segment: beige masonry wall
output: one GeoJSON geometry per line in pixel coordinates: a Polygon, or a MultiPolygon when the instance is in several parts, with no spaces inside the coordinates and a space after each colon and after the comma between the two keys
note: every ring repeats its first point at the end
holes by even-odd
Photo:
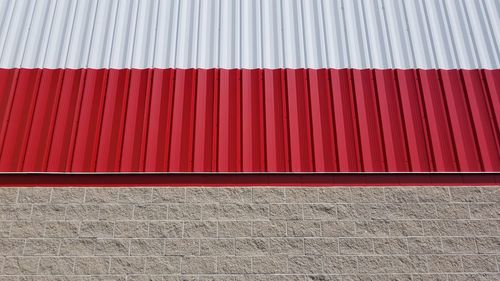
{"type": "Polygon", "coordinates": [[[291,188],[0,188],[0,281],[66,280],[149,281],[168,280],[441,280],[500,280],[500,187],[414,187],[291,188]]]}

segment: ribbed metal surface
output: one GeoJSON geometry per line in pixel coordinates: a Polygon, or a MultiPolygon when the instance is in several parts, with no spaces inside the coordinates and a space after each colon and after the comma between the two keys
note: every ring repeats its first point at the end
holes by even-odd
{"type": "Polygon", "coordinates": [[[249,0],[164,0],[0,0],[0,68],[272,68],[354,68],[493,69],[500,68],[500,1],[496,0],[249,0]]]}
{"type": "Polygon", "coordinates": [[[85,70],[11,69],[0,71],[0,172],[50,171],[59,172],[160,172],[399,172],[436,172],[500,171],[500,70],[314,70],[308,69],[286,70],[184,70],[162,69],[130,70],[85,70]]]}

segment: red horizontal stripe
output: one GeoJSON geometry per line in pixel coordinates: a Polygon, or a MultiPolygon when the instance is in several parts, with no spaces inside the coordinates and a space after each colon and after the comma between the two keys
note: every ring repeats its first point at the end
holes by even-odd
{"type": "Polygon", "coordinates": [[[117,187],[134,186],[185,186],[206,187],[229,186],[383,186],[483,186],[500,184],[500,173],[493,173],[471,174],[466,173],[454,174],[441,174],[437,173],[427,174],[418,173],[390,174],[386,173],[376,174],[290,174],[208,174],[193,174],[187,173],[185,174],[0,174],[0,187],[25,187],[40,186],[44,187],[55,186],[65,187],[80,186],[91,186],[100,187],[113,186],[117,187]]]}
{"type": "Polygon", "coordinates": [[[0,171],[5,172],[465,172],[500,171],[500,70],[416,70],[286,69],[271,70],[175,69],[100,69],[0,69],[0,171]]]}

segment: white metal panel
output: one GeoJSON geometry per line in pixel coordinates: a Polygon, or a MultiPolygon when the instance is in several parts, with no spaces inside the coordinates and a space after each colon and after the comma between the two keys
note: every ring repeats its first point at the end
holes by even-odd
{"type": "Polygon", "coordinates": [[[0,68],[229,68],[377,68],[470,69],[481,68],[494,69],[500,66],[500,1],[492,0],[212,0],[0,0],[0,68]]]}
{"type": "Polygon", "coordinates": [[[261,59],[264,68],[269,68],[284,67],[283,40],[283,21],[281,12],[274,12],[277,11],[282,11],[281,4],[282,6],[282,1],[261,1],[262,5],[262,13],[261,30],[266,30],[266,32],[262,32],[261,45],[262,43],[262,53],[263,57],[261,59]]]}

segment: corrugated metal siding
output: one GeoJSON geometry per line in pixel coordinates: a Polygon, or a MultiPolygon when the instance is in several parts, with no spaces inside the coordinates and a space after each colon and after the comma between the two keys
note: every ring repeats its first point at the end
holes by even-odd
{"type": "Polygon", "coordinates": [[[500,171],[500,28],[500,0],[294,0],[259,1],[249,0],[179,1],[141,0],[0,0],[0,172],[142,172],[449,172],[500,171]]]}
{"type": "Polygon", "coordinates": [[[170,69],[120,70],[2,69],[0,73],[0,171],[104,172],[335,172],[439,172],[500,171],[500,70],[338,70],[334,69],[258,70],[181,70],[170,69]]]}
{"type": "Polygon", "coordinates": [[[357,68],[490,69],[500,68],[500,1],[494,0],[216,0],[209,1],[197,0],[182,1],[178,0],[0,0],[0,68],[252,68],[357,68]]]}

